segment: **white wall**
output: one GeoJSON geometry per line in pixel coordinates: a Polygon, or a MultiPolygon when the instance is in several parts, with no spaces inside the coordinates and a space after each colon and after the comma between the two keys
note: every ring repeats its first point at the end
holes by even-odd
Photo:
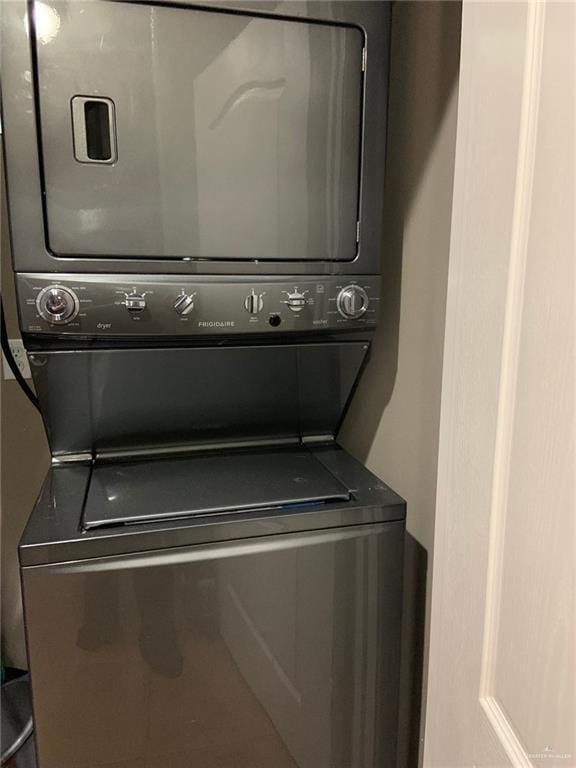
{"type": "Polygon", "coordinates": [[[370,360],[340,434],[339,441],[408,501],[404,654],[402,676],[400,765],[416,765],[418,761],[421,666],[427,635],[426,583],[429,579],[433,538],[441,380],[456,127],[456,104],[460,35],[460,6],[457,2],[396,2],[393,12],[391,81],[385,211],[386,237],[383,258],[383,290],[382,313],[370,360]]]}

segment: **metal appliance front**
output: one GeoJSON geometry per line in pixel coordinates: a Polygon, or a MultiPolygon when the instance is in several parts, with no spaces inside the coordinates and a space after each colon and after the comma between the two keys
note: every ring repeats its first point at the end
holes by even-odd
{"type": "Polygon", "coordinates": [[[273,535],[39,565],[22,569],[30,664],[33,678],[38,757],[41,768],[87,768],[96,762],[123,768],[159,768],[194,765],[203,768],[372,768],[394,764],[396,753],[403,521],[273,535]]]}
{"type": "Polygon", "coordinates": [[[100,455],[105,454],[153,453],[163,449],[251,442],[298,442],[305,438],[333,436],[337,431],[368,350],[367,342],[312,343],[239,346],[214,345],[203,347],[188,347],[80,349],[35,352],[29,357],[52,454],[61,458],[76,454],[100,455]]]}
{"type": "Polygon", "coordinates": [[[257,449],[213,452],[178,457],[131,460],[99,463],[92,470],[85,501],[82,522],[83,529],[122,524],[139,524],[160,520],[227,514],[257,510],[280,510],[288,508],[317,506],[350,500],[351,492],[316,457],[306,446],[283,447],[270,446],[257,449]]]}
{"type": "MultiPolygon", "coordinates": [[[[20,554],[29,660],[33,683],[37,755],[41,768],[89,768],[96,763],[121,768],[160,768],[193,765],[204,768],[372,768],[396,764],[401,599],[405,505],[401,498],[333,443],[309,447],[311,453],[349,497],[323,505],[307,504],[182,518],[168,515],[154,522],[142,522],[164,497],[166,512],[174,506],[172,460],[155,459],[155,492],[133,499],[141,506],[142,520],[132,525],[82,527],[91,481],[99,466],[77,463],[52,467],[22,538],[20,554]]],[[[129,476],[117,475],[115,486],[107,484],[100,502],[113,506],[115,494],[128,499],[134,486],[129,476]]],[[[236,478],[239,500],[250,485],[249,475],[236,478]]],[[[122,464],[100,464],[103,470],[122,472],[122,464]]],[[[326,488],[322,477],[313,487],[326,488]]]]}
{"type": "Polygon", "coordinates": [[[162,274],[378,274],[380,261],[389,37],[389,3],[326,2],[317,4],[281,2],[271,7],[252,2],[188,3],[46,0],[29,3],[13,0],[3,13],[3,114],[14,264],[17,272],[70,272],[162,274]]]}
{"type": "Polygon", "coordinates": [[[379,310],[390,17],[390,2],[263,3],[251,0],[209,2],[14,0],[3,9],[2,106],[12,248],[21,326],[54,462],[19,548],[40,768],[88,768],[96,763],[121,768],[272,768],[379,768],[396,762],[404,501],[335,445],[335,437],[366,358],[379,310]],[[174,468],[194,460],[207,477],[174,468]],[[131,500],[109,517],[116,496],[131,500]],[[128,460],[140,468],[122,479],[128,460]],[[231,451],[249,458],[227,463],[231,451]],[[133,483],[149,467],[146,482],[133,483]]]}
{"type": "Polygon", "coordinates": [[[263,276],[257,280],[231,276],[227,278],[209,277],[198,278],[143,275],[75,275],[67,273],[57,275],[35,273],[17,275],[17,284],[21,327],[24,334],[69,336],[107,339],[119,337],[196,337],[254,335],[272,336],[287,333],[350,331],[368,332],[374,329],[379,314],[380,280],[378,276],[309,278],[289,280],[263,276]],[[45,302],[52,292],[59,292],[69,304],[69,314],[52,317],[45,302]],[[349,307],[345,302],[349,294],[356,304],[349,307]]]}
{"type": "Polygon", "coordinates": [[[56,256],[279,261],[353,261],[357,251],[356,225],[358,217],[364,34],[359,27],[289,20],[213,10],[109,1],[47,0],[38,3],[34,36],[49,250],[56,256]],[[71,135],[79,123],[86,136],[86,111],[69,109],[81,93],[84,108],[93,103],[86,94],[106,96],[115,108],[100,118],[106,133],[115,119],[115,156],[108,140],[108,160],[76,157],[71,135]]]}

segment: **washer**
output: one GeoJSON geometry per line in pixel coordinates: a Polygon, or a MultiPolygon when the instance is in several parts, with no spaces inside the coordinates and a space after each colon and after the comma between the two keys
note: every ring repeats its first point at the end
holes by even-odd
{"type": "Polygon", "coordinates": [[[130,768],[181,766],[247,768],[321,768],[395,765],[400,643],[401,585],[405,508],[404,501],[334,443],[311,447],[195,455],[139,461],[57,466],[51,469],[20,545],[29,657],[33,683],[38,763],[43,768],[82,768],[98,764],[130,768]],[[224,511],[199,510],[196,477],[211,466],[224,511]],[[262,507],[240,511],[227,508],[226,496],[255,505],[255,493],[262,507]],[[299,465],[299,475],[278,472],[284,461],[287,470],[299,465]],[[152,471],[153,477],[143,486],[142,477],[152,471]]]}

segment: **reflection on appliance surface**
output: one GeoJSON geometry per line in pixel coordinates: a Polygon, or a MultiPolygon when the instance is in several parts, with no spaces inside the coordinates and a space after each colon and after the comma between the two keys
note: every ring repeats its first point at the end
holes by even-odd
{"type": "MultiPolygon", "coordinates": [[[[376,743],[374,725],[382,713],[382,673],[386,640],[378,627],[387,620],[386,595],[380,586],[387,577],[384,551],[388,537],[370,528],[372,536],[345,530],[283,536],[219,546],[217,556],[203,547],[137,556],[122,561],[111,558],[66,566],[66,578],[53,572],[60,582],[59,603],[50,605],[46,621],[57,627],[59,653],[35,660],[36,674],[59,679],[57,698],[51,702],[55,718],[66,717],[69,737],[57,741],[42,733],[43,766],[88,768],[97,753],[100,765],[116,768],[184,768],[359,768],[376,765],[386,745],[376,743]]],[[[38,593],[28,584],[27,603],[42,602],[43,585],[38,593]]],[[[43,728],[50,729],[50,718],[43,718],[43,728]]]]}
{"type": "Polygon", "coordinates": [[[331,765],[331,717],[332,616],[334,597],[334,552],[323,558],[321,578],[310,578],[317,552],[313,547],[262,555],[252,570],[246,571],[237,560],[224,561],[218,565],[221,633],[241,673],[266,711],[285,744],[301,768],[312,768],[331,765]]]}
{"type": "Polygon", "coordinates": [[[351,261],[356,257],[361,131],[363,33],[356,27],[178,7],[137,3],[47,2],[36,7],[43,9],[38,49],[47,214],[51,249],[57,254],[145,256],[238,260],[322,260],[351,261]],[[103,174],[77,160],[61,137],[70,131],[68,110],[60,108],[76,95],[99,93],[113,104],[118,140],[118,163],[110,163],[103,174]]]}

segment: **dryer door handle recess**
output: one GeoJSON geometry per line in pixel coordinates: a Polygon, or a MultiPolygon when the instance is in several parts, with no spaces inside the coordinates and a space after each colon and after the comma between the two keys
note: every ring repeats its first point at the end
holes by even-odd
{"type": "Polygon", "coordinates": [[[110,98],[87,96],[74,96],[71,101],[71,108],[74,156],[77,161],[83,163],[111,164],[117,161],[117,150],[114,102],[110,98]]]}

